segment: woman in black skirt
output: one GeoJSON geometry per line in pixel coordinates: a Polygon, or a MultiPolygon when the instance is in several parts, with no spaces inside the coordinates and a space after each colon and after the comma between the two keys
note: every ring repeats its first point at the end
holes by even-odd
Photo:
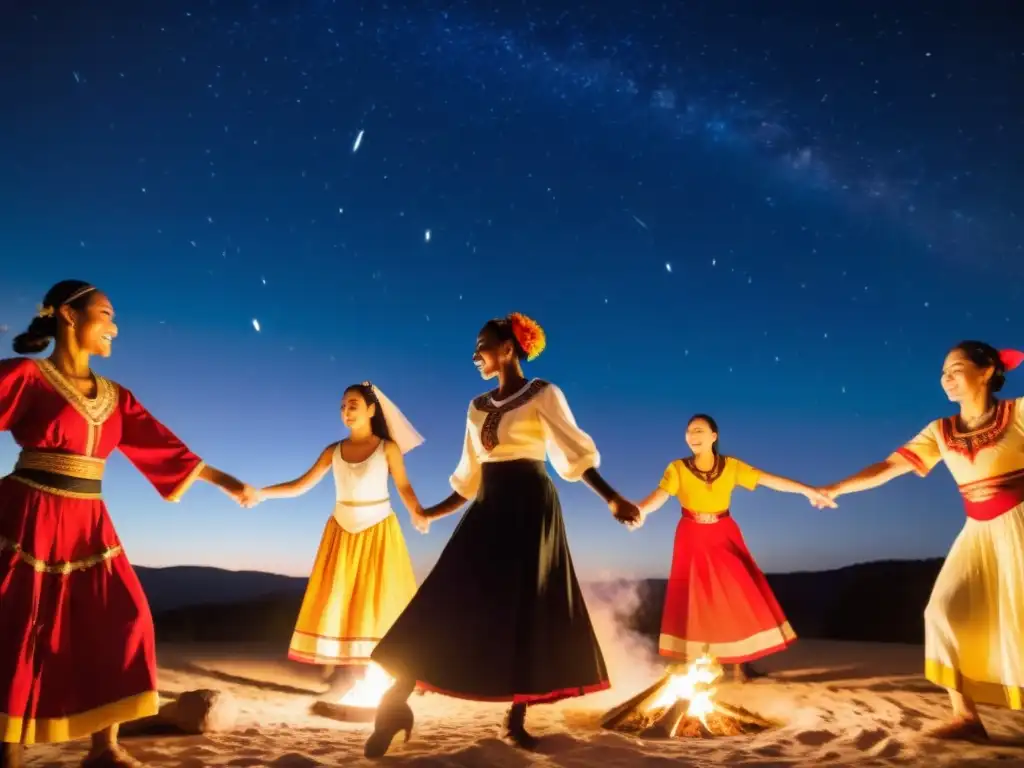
{"type": "Polygon", "coordinates": [[[455,493],[424,513],[430,519],[455,513],[469,498],[474,500],[416,595],[372,653],[372,659],[397,679],[377,711],[374,731],[364,747],[367,758],[384,756],[398,732],[412,733],[413,714],[406,701],[415,688],[469,700],[512,703],[502,732],[505,740],[527,749],[536,741],[524,728],[526,707],[603,690],[609,686],[607,671],[572,564],[558,496],[543,463],[548,456],[560,476],[569,481],[583,480],[606,501],[616,519],[630,525],[640,520],[637,508],[614,491],[598,474],[599,455],[591,438],[579,428],[560,389],[546,381],[525,379],[520,360],[537,358],[545,344],[544,332],[534,321],[518,313],[486,323],[478,337],[473,361],[484,380],[498,378],[498,388],[471,401],[462,458],[450,481],[455,493]]]}

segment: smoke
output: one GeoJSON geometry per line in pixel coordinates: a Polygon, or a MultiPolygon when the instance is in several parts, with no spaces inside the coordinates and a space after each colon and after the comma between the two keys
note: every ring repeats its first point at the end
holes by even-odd
{"type": "Polygon", "coordinates": [[[611,689],[585,698],[586,704],[603,707],[619,703],[643,689],[664,673],[664,666],[659,660],[654,639],[645,637],[631,628],[630,623],[647,598],[643,585],[635,582],[616,581],[595,584],[585,589],[585,597],[592,623],[603,653],[611,682],[611,689]]]}

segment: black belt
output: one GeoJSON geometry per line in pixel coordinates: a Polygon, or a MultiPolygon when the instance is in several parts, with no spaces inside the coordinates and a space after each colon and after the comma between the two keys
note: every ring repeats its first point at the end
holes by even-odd
{"type": "Polygon", "coordinates": [[[62,492],[76,496],[93,497],[100,497],[102,488],[102,480],[81,478],[40,469],[16,468],[9,477],[16,480],[24,480],[26,484],[44,491],[52,491],[60,495],[62,492]]]}

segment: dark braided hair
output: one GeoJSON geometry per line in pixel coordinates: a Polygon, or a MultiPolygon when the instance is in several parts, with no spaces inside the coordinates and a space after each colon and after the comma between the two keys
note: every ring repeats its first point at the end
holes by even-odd
{"type": "Polygon", "coordinates": [[[383,440],[392,441],[392,437],[382,410],[373,390],[372,383],[353,384],[346,388],[343,397],[351,393],[357,393],[362,397],[367,406],[376,406],[375,411],[370,421],[371,431],[374,435],[383,440]]]}
{"type": "Polygon", "coordinates": [[[994,372],[988,382],[988,389],[990,396],[997,393],[1004,387],[1006,374],[1006,367],[1000,356],[999,350],[984,342],[975,340],[965,340],[957,344],[951,351],[958,350],[964,354],[979,369],[993,368],[994,372]]]}
{"type": "Polygon", "coordinates": [[[51,287],[44,297],[40,314],[32,320],[25,332],[14,337],[12,345],[14,352],[19,355],[36,354],[44,351],[52,339],[56,338],[60,322],[59,308],[66,305],[78,311],[86,310],[96,293],[92,284],[78,280],[64,280],[51,287]]]}

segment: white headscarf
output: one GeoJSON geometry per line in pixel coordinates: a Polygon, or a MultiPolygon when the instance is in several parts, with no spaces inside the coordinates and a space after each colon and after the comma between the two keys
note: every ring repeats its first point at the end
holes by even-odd
{"type": "Polygon", "coordinates": [[[386,423],[392,440],[404,455],[424,442],[424,438],[419,434],[398,408],[378,387],[367,381],[363,384],[369,387],[373,393],[381,413],[386,423]]]}

